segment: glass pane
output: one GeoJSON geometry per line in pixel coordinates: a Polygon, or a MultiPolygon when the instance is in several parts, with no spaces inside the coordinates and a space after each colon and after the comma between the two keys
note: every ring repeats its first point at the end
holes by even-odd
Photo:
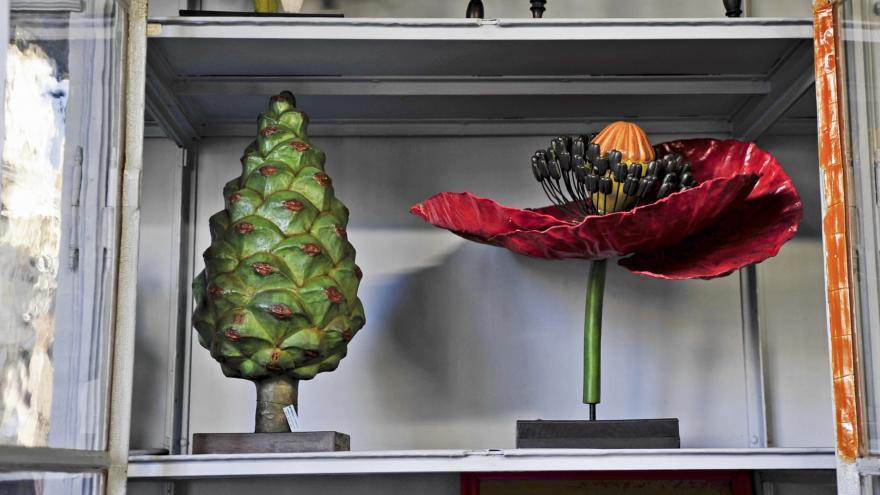
{"type": "Polygon", "coordinates": [[[78,2],[28,2],[29,11],[11,11],[7,46],[0,184],[0,398],[0,444],[104,450],[106,443],[108,373],[116,233],[117,168],[120,161],[122,64],[124,15],[111,0],[78,2]]]}
{"type": "Polygon", "coordinates": [[[861,482],[861,493],[864,495],[880,495],[880,480],[875,476],[863,476],[861,482]]]}
{"type": "MultiPolygon", "coordinates": [[[[834,419],[826,322],[823,250],[821,235],[821,197],[816,134],[796,136],[773,134],[760,138],[758,144],[773,153],[786,170],[799,192],[803,205],[804,215],[795,237],[783,246],[779,254],[757,265],[759,326],[762,338],[766,413],[770,447],[809,447],[834,445],[834,419]]],[[[811,91],[803,97],[815,107],[815,94],[811,91]]]]}
{"type": "Polygon", "coordinates": [[[101,494],[105,475],[96,473],[55,473],[33,472],[18,472],[14,473],[0,473],[0,495],[82,495],[101,494]]]}
{"type": "Polygon", "coordinates": [[[877,168],[880,164],[880,82],[880,48],[876,28],[879,18],[874,12],[874,1],[856,0],[844,3],[844,49],[846,56],[846,86],[849,113],[848,136],[852,160],[852,178],[854,198],[853,222],[854,232],[850,239],[857,251],[857,261],[854,268],[858,282],[857,313],[859,317],[863,373],[864,401],[869,450],[873,453],[880,453],[880,433],[878,429],[878,400],[880,396],[880,308],[877,302],[880,298],[878,246],[880,248],[880,216],[877,207],[877,168]]]}

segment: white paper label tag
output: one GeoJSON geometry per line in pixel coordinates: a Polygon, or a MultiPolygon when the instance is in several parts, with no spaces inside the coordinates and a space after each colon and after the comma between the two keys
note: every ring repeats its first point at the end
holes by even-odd
{"type": "Polygon", "coordinates": [[[297,412],[293,405],[288,405],[283,408],[291,433],[292,432],[300,431],[301,429],[297,412]]]}

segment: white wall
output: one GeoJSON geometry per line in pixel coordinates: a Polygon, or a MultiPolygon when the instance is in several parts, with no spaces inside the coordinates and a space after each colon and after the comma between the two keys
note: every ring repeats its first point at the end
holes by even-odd
{"type": "MultiPolygon", "coordinates": [[[[548,0],[545,17],[550,18],[678,17],[722,17],[725,13],[721,0],[668,0],[649,2],[642,0],[548,0]]],[[[343,12],[347,17],[464,17],[468,0],[337,0],[329,2],[325,0],[306,0],[303,12],[320,12],[325,4],[335,5],[332,9],[343,12]]],[[[811,0],[745,0],[749,15],[757,17],[811,17],[811,0]]],[[[483,0],[487,18],[510,17],[531,17],[528,0],[483,0]]],[[[203,10],[217,10],[252,11],[254,0],[200,0],[203,10]]],[[[174,16],[185,0],[150,0],[150,16],[174,16]]]]}
{"type": "MultiPolygon", "coordinates": [[[[474,244],[427,225],[407,212],[409,206],[441,190],[467,190],[519,206],[541,204],[541,193],[532,181],[524,159],[547,138],[467,138],[314,138],[313,143],[325,150],[338,195],[351,209],[350,235],[365,275],[360,294],[366,308],[367,325],[353,342],[339,369],[301,384],[301,416],[307,429],[334,429],[352,434],[353,449],[430,448],[512,448],[515,419],[584,418],[587,412],[580,402],[582,320],[587,262],[547,262],[518,256],[501,249],[474,244]]],[[[636,276],[614,266],[609,270],[605,312],[603,402],[598,413],[605,418],[680,417],[683,447],[742,447],[747,446],[738,282],[736,276],[712,281],[667,282],[636,276]]],[[[785,247],[779,257],[760,265],[762,323],[766,336],[770,423],[775,446],[830,446],[833,442],[828,358],[825,340],[821,249],[817,236],[805,235],[785,247]]],[[[249,382],[225,378],[206,350],[196,345],[192,353],[191,432],[253,431],[254,386],[249,382]]],[[[208,247],[207,218],[222,207],[220,189],[239,169],[238,158],[248,139],[204,139],[199,160],[196,253],[208,247]]],[[[768,145],[789,168],[807,203],[804,232],[818,232],[818,183],[814,136],[768,138],[768,145]]],[[[167,154],[153,146],[146,147],[146,174],[167,175],[167,154]]],[[[154,292],[139,295],[139,302],[167,296],[154,284],[154,292]]],[[[145,182],[145,210],[150,209],[149,178],[145,182]]],[[[145,213],[145,231],[156,227],[145,213]]],[[[149,322],[140,321],[140,332],[148,331],[149,322]]]]}

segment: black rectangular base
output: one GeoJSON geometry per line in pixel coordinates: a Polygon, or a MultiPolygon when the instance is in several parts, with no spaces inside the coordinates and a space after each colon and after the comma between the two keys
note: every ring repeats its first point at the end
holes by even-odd
{"type": "Polygon", "coordinates": [[[197,433],[193,435],[193,454],[270,453],[323,452],[350,451],[350,438],[347,434],[331,431],[309,431],[303,432],[269,433],[197,433]]]}
{"type": "Polygon", "coordinates": [[[598,420],[594,421],[536,420],[517,421],[517,448],[574,448],[597,449],[651,449],[680,448],[679,419],[639,419],[637,420],[598,420]]]}

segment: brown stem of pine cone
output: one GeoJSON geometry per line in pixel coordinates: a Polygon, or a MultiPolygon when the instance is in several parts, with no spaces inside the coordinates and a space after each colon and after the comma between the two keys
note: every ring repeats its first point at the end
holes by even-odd
{"type": "Polygon", "coordinates": [[[255,420],[255,432],[259,433],[268,432],[289,432],[290,430],[283,408],[289,405],[298,406],[298,380],[281,377],[277,377],[256,382],[257,396],[257,402],[255,420]]]}

